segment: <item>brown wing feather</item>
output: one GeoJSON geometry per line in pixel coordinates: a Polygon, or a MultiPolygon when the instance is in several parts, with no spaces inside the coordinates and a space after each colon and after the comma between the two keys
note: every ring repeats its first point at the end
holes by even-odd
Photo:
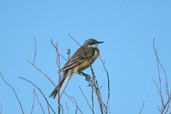
{"type": "Polygon", "coordinates": [[[94,48],[90,49],[84,48],[85,47],[80,47],[68,61],[65,65],[61,70],[61,71],[65,71],[70,69],[82,63],[90,57],[93,56],[95,49],[94,48]]]}

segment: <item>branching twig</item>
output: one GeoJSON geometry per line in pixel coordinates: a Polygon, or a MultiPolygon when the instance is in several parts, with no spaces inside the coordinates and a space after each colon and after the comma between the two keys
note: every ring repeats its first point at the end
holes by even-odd
{"type": "Polygon", "coordinates": [[[50,82],[55,88],[56,85],[54,83],[46,73],[45,73],[35,64],[36,60],[37,50],[37,46],[36,39],[34,39],[34,51],[33,62],[32,62],[29,60],[26,61],[29,63],[38,71],[44,76],[49,80],[47,81],[51,81],[50,82]]]}
{"type": "Polygon", "coordinates": [[[154,79],[154,82],[158,90],[159,95],[161,100],[162,105],[161,108],[159,108],[160,113],[162,114],[166,114],[168,112],[171,99],[171,93],[169,92],[168,77],[164,67],[163,66],[159,59],[156,47],[155,46],[155,38],[153,41],[153,48],[155,55],[157,63],[158,75],[158,82],[159,80],[158,84],[154,79]],[[162,81],[161,77],[160,68],[164,74],[165,78],[165,89],[167,97],[167,99],[168,100],[164,101],[164,96],[162,90],[162,81]]]}
{"type": "Polygon", "coordinates": [[[51,109],[54,114],[56,114],[54,110],[51,106],[44,94],[42,90],[35,84],[31,81],[25,78],[21,77],[18,77],[23,80],[24,80],[29,83],[33,85],[41,94],[45,100],[47,104],[48,112],[50,114],[50,112],[49,107],[51,109]]]}
{"type": "Polygon", "coordinates": [[[75,112],[76,111],[78,110],[81,114],[83,114],[83,113],[78,104],[77,103],[77,102],[74,97],[70,97],[67,93],[64,92],[64,93],[73,104],[74,104],[76,108],[75,112]]]}
{"type": "MultiPolygon", "coordinates": [[[[98,99],[99,106],[100,108],[101,114],[104,114],[103,108],[103,104],[104,104],[102,100],[102,99],[99,87],[98,88],[97,84],[98,86],[97,81],[94,77],[94,80],[92,78],[91,79],[89,75],[83,72],[80,72],[80,74],[82,74],[86,79],[89,83],[89,84],[92,88],[94,92],[95,92],[98,99]]],[[[94,76],[95,78],[95,75],[93,73],[95,71],[92,71],[92,76],[93,74],[94,76]]]]}
{"type": "Polygon", "coordinates": [[[17,93],[12,85],[5,80],[4,76],[0,73],[0,75],[5,84],[9,87],[10,87],[10,88],[13,92],[15,94],[15,98],[16,97],[20,107],[22,114],[24,114],[24,110],[21,103],[20,99],[17,94],[17,93]]]}
{"type": "Polygon", "coordinates": [[[26,61],[29,63],[38,71],[44,76],[45,76],[50,83],[55,87],[56,85],[54,83],[47,74],[42,71],[39,67],[34,64],[29,60],[26,61]]]}
{"type": "Polygon", "coordinates": [[[106,104],[105,106],[106,108],[106,114],[110,113],[109,112],[109,108],[110,94],[110,82],[109,73],[105,65],[105,62],[103,61],[101,55],[100,58],[102,64],[107,77],[107,83],[108,89],[108,93],[107,97],[108,95],[106,104]]]}
{"type": "Polygon", "coordinates": [[[153,47],[155,54],[157,63],[158,73],[159,86],[158,87],[160,88],[158,88],[161,100],[162,104],[163,107],[164,105],[164,101],[162,93],[162,89],[161,91],[162,87],[161,86],[162,84],[160,72],[160,67],[159,63],[160,63],[157,52],[157,49],[155,47],[155,38],[153,41],[153,47]]]}
{"type": "Polygon", "coordinates": [[[37,95],[36,91],[34,91],[34,93],[38,102],[39,105],[41,109],[43,114],[45,114],[45,112],[41,103],[37,95]]]}
{"type": "MultiPolygon", "coordinates": [[[[56,62],[58,74],[58,82],[59,84],[61,79],[60,70],[60,55],[58,49],[57,43],[55,44],[54,44],[52,39],[51,38],[51,43],[55,50],[56,54],[56,62]]],[[[60,114],[61,110],[60,108],[61,106],[60,100],[61,96],[60,97],[60,92],[59,90],[57,97],[58,95],[58,114],[60,114]]],[[[58,90],[60,89],[58,88],[57,88],[58,90]]],[[[59,87],[59,86],[58,85],[58,87],[59,87]]]]}
{"type": "MultiPolygon", "coordinates": [[[[87,103],[93,114],[95,114],[94,109],[94,92],[97,97],[99,106],[100,108],[101,114],[105,114],[104,113],[108,114],[109,110],[108,109],[109,105],[110,93],[110,85],[109,74],[102,59],[101,60],[101,61],[103,65],[105,71],[107,75],[108,89],[107,99],[106,104],[103,102],[99,86],[97,81],[96,78],[94,71],[91,65],[90,64],[91,74],[92,72],[92,76],[91,78],[87,78],[91,76],[86,76],[87,79],[87,80],[92,88],[92,108],[91,106],[87,99],[87,98],[81,88],[80,89],[83,95],[86,100],[87,103]]],[[[36,40],[34,40],[35,48],[34,57],[32,62],[28,60],[27,61],[37,70],[47,78],[54,87],[56,86],[46,73],[45,73],[38,67],[37,67],[35,63],[36,59],[37,47],[36,40]]],[[[56,62],[58,74],[58,82],[59,82],[61,78],[60,71],[60,57],[64,58],[66,60],[59,52],[58,49],[57,44],[53,43],[53,41],[51,38],[51,43],[54,48],[56,52],[57,57],[56,58],[56,62]]],[[[63,91],[63,92],[72,102],[76,107],[75,113],[78,113],[78,111],[83,114],[83,113],[79,107],[75,99],[74,98],[69,96],[63,91]]],[[[30,83],[38,89],[38,90],[42,95],[46,101],[48,106],[48,108],[51,107],[46,98],[42,92],[40,88],[39,88],[32,82],[26,79],[21,77],[21,79],[22,79],[30,83]]],[[[61,108],[60,101],[60,92],[58,95],[58,114],[60,114],[60,106],[61,108]]],[[[73,40],[81,47],[80,43],[73,37],[68,33],[69,38],[71,38],[73,40]]],[[[68,55],[68,60],[70,57],[70,51],[69,49],[67,53],[68,55]]],[[[68,112],[69,114],[69,110],[68,108],[68,112]]],[[[52,109],[51,109],[52,111],[54,110],[52,109]]],[[[88,58],[87,59],[88,61],[88,58]]],[[[65,88],[64,89],[65,91],[65,88]]]]}
{"type": "Polygon", "coordinates": [[[98,82],[97,82],[95,74],[93,69],[91,65],[90,67],[92,75],[92,80],[93,84],[92,82],[92,87],[95,92],[97,96],[100,109],[101,113],[101,114],[105,113],[103,111],[104,107],[103,109],[103,103],[104,105],[102,98],[99,86],[98,87],[98,82]]]}
{"type": "Polygon", "coordinates": [[[58,77],[60,80],[60,55],[58,50],[58,46],[56,42],[55,45],[53,41],[51,38],[51,43],[55,50],[56,54],[56,62],[58,74],[59,75],[58,77]]]}

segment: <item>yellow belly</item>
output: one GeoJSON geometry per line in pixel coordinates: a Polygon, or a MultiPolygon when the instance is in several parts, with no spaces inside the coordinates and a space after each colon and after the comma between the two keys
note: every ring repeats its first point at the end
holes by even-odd
{"type": "Polygon", "coordinates": [[[82,63],[72,69],[73,73],[79,72],[87,68],[96,60],[99,55],[99,50],[95,50],[94,55],[90,58],[89,58],[82,63]]]}

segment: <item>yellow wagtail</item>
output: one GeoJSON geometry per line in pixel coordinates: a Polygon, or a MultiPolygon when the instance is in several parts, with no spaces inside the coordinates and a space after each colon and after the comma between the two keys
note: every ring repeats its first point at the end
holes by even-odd
{"type": "Polygon", "coordinates": [[[87,40],[86,40],[82,46],[75,52],[71,58],[70,58],[62,69],[59,70],[65,73],[64,74],[64,75],[57,86],[55,88],[50,95],[50,97],[51,97],[55,98],[58,93],[63,86],[65,82],[67,82],[72,74],[75,73],[81,72],[83,70],[87,68],[96,60],[99,55],[99,49],[97,47],[98,44],[103,43],[102,41],[98,41],[94,39],[89,39],[87,40]]]}

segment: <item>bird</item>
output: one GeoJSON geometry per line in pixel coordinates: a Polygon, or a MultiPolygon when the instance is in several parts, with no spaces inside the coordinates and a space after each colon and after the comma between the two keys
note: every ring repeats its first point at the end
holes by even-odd
{"type": "Polygon", "coordinates": [[[61,80],[60,79],[59,83],[51,93],[49,96],[50,97],[56,98],[56,97],[58,93],[64,85],[65,82],[69,82],[68,81],[72,75],[72,74],[76,73],[80,73],[81,72],[92,65],[93,63],[98,57],[100,53],[99,49],[97,48],[98,44],[105,43],[102,41],[98,41],[95,39],[92,38],[85,40],[84,44],[78,49],[77,50],[66,63],[63,68],[58,71],[63,72],[63,76],[61,80]]]}

